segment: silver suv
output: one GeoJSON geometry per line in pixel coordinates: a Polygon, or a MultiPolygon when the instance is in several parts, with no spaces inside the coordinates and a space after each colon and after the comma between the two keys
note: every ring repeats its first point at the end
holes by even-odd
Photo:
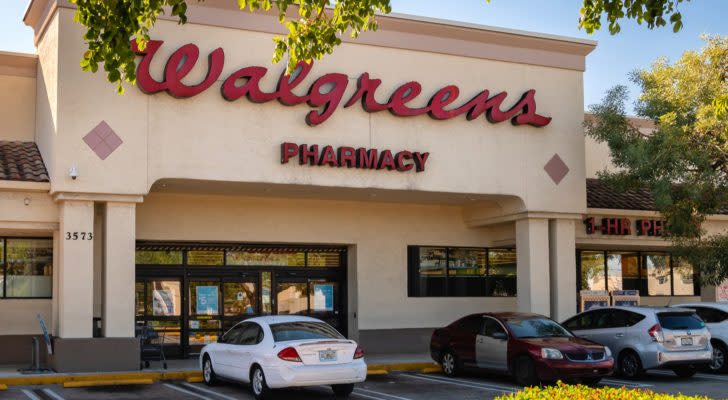
{"type": "Polygon", "coordinates": [[[576,336],[585,338],[609,347],[616,358],[615,372],[632,379],[638,378],[648,369],[664,368],[673,370],[679,377],[690,377],[700,368],[709,364],[712,357],[712,348],[710,342],[710,334],[703,321],[691,309],[640,307],[628,307],[615,306],[597,308],[580,313],[561,324],[573,332],[576,336]]]}

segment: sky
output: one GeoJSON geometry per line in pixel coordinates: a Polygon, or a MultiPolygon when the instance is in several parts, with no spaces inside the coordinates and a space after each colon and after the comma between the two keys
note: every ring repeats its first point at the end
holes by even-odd
{"type": "MultiPolygon", "coordinates": [[[[585,97],[585,110],[590,105],[599,103],[607,90],[616,85],[628,85],[633,103],[639,94],[639,88],[629,82],[629,73],[637,69],[646,69],[660,57],[665,56],[674,62],[687,50],[699,50],[702,46],[701,33],[728,35],[728,0],[693,0],[679,5],[684,25],[680,32],[674,34],[669,26],[651,30],[633,20],[623,20],[621,33],[611,36],[606,28],[591,35],[578,28],[579,9],[583,0],[491,0],[490,4],[483,0],[391,0],[393,12],[425,16],[535,32],[589,39],[598,41],[597,48],[587,57],[584,77],[585,97]]],[[[27,4],[27,0],[0,0],[0,51],[35,53],[32,30],[21,22],[27,4]]]]}

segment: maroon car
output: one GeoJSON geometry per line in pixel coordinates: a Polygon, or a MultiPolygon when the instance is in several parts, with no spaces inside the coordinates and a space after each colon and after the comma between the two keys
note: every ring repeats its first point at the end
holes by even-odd
{"type": "Polygon", "coordinates": [[[482,369],[494,372],[512,375],[518,383],[524,386],[536,385],[540,381],[554,381],[560,379],[567,381],[578,381],[588,384],[596,384],[602,377],[612,375],[614,360],[609,348],[590,341],[576,337],[556,322],[540,314],[510,313],[482,313],[466,316],[443,328],[436,329],[432,335],[430,349],[432,358],[441,365],[444,373],[449,376],[453,376],[465,369],[482,369]]]}

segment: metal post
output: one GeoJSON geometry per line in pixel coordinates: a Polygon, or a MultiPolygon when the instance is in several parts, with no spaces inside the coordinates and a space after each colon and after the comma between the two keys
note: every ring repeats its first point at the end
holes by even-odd
{"type": "Polygon", "coordinates": [[[39,342],[37,338],[38,337],[32,337],[32,343],[33,341],[32,348],[32,368],[36,371],[40,369],[39,356],[39,342]]]}

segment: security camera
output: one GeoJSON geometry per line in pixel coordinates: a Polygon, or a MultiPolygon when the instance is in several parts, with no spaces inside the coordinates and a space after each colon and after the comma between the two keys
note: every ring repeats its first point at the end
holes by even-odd
{"type": "Polygon", "coordinates": [[[69,176],[74,180],[76,180],[78,175],[75,165],[69,169],[69,176]]]}

